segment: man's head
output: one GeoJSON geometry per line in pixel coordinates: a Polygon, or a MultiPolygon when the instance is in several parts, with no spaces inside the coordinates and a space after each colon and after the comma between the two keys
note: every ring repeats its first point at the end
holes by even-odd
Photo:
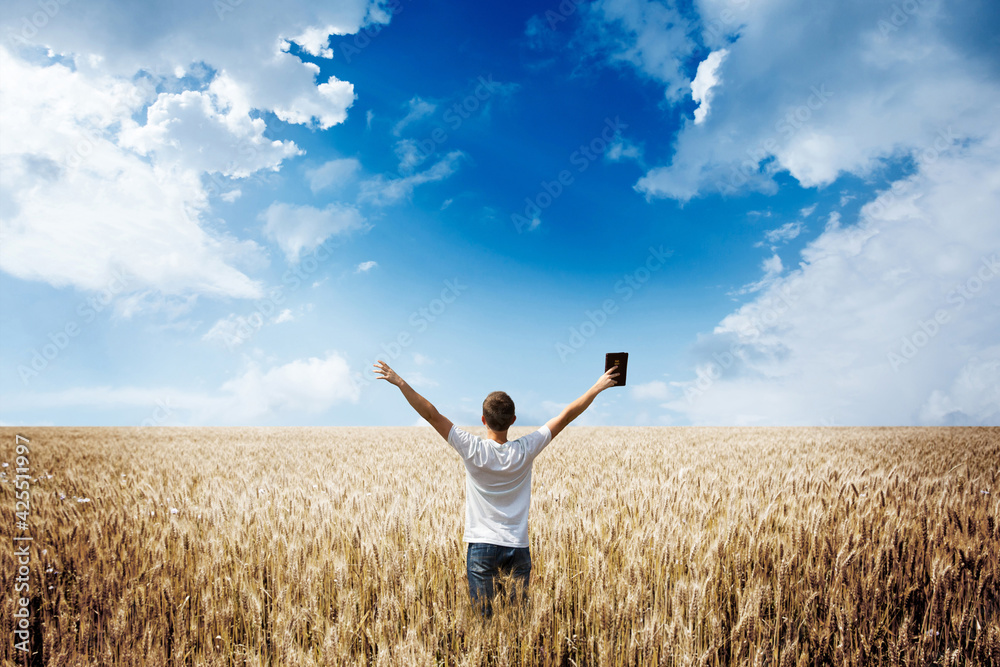
{"type": "Polygon", "coordinates": [[[501,433],[507,430],[515,420],[515,410],[514,401],[503,391],[494,391],[487,396],[483,404],[483,416],[486,426],[495,433],[501,433]]]}

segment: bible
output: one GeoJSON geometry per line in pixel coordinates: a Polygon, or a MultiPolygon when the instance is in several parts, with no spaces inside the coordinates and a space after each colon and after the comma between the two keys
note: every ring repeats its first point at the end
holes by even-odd
{"type": "Polygon", "coordinates": [[[628,356],[628,352],[620,352],[618,353],[607,353],[605,360],[605,372],[611,368],[617,366],[618,377],[614,378],[616,384],[613,386],[624,386],[626,383],[626,379],[628,356]]]}

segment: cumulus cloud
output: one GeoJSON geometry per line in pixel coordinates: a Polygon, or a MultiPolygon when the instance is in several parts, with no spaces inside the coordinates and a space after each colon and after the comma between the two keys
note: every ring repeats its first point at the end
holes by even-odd
{"type": "Polygon", "coordinates": [[[218,172],[226,176],[243,178],[259,170],[277,170],[283,160],[302,153],[292,141],[272,141],[264,138],[265,123],[261,118],[251,119],[244,99],[227,97],[233,87],[223,77],[213,82],[207,92],[189,90],[176,94],[161,93],[147,111],[147,120],[144,126],[129,122],[121,133],[119,145],[145,155],[155,154],[157,164],[200,172],[218,172]]]}
{"type": "MultiPolygon", "coordinates": [[[[318,67],[289,53],[290,42],[296,41],[306,52],[326,58],[325,39],[329,34],[351,34],[370,22],[389,22],[386,13],[370,11],[375,4],[364,0],[349,0],[335,3],[308,1],[286,6],[273,5],[249,6],[223,2],[209,3],[192,0],[125,3],[98,0],[86,3],[60,3],[58,13],[40,30],[26,39],[29,44],[51,48],[57,53],[75,57],[77,68],[130,79],[136,72],[171,73],[202,63],[227,76],[250,108],[273,111],[283,121],[328,127],[343,121],[354,98],[352,85],[331,77],[317,84],[318,67]]],[[[30,0],[12,0],[0,6],[0,26],[13,44],[24,34],[22,20],[38,11],[37,3],[30,0]]]]}
{"type": "MultiPolygon", "coordinates": [[[[354,100],[353,85],[333,77],[317,80],[320,68],[291,54],[292,41],[314,57],[329,57],[328,35],[352,33],[368,23],[389,21],[388,14],[366,0],[247,8],[234,3],[174,2],[119,3],[115,2],[60,3],[41,28],[31,23],[40,6],[32,0],[14,0],[0,4],[0,29],[7,38],[0,48],[0,124],[4,138],[0,151],[4,179],[0,186],[0,231],[5,249],[0,268],[16,277],[87,290],[103,289],[122,269],[130,275],[129,291],[256,298],[261,286],[238,267],[254,264],[261,249],[251,242],[241,242],[208,224],[212,192],[228,187],[220,180],[207,190],[201,179],[206,172],[235,180],[279,168],[283,161],[301,153],[293,142],[267,139],[261,111],[270,111],[283,121],[327,128],[343,121],[354,100]]],[[[219,199],[231,203],[242,191],[231,186],[219,199]]]]}
{"type": "Polygon", "coordinates": [[[331,204],[322,209],[306,205],[301,206],[276,201],[259,216],[264,222],[264,234],[278,244],[285,253],[287,261],[293,264],[297,263],[303,253],[312,251],[331,236],[344,234],[357,230],[365,230],[370,227],[358,209],[352,206],[336,203],[331,204]]]}
{"type": "MultiPolygon", "coordinates": [[[[1000,243],[996,221],[1000,208],[1000,162],[995,118],[1000,114],[1000,73],[988,32],[979,25],[994,18],[949,3],[926,0],[905,11],[890,1],[851,0],[833,6],[780,2],[733,3],[728,0],[696,1],[702,42],[713,52],[728,51],[713,79],[724,75],[725,85],[711,87],[711,112],[699,123],[685,122],[674,140],[672,156],[639,179],[635,188],[650,198],[667,197],[683,202],[695,197],[778,191],[778,174],[787,174],[804,188],[823,187],[848,174],[870,180],[886,165],[907,164],[906,175],[865,205],[855,220],[832,212],[822,233],[808,244],[797,267],[787,271],[776,254],[764,262],[761,276],[737,291],[754,297],[701,337],[692,350],[695,378],[669,384],[676,395],[668,407],[695,423],[843,423],[847,424],[994,423],[999,320],[994,266],[1000,243]]],[[[668,26],[648,22],[618,33],[620,52],[637,55],[656,33],[668,44],[680,44],[681,20],[668,26]]],[[[684,82],[682,74],[687,51],[680,47],[661,76],[638,56],[626,59],[640,73],[663,83],[669,100],[684,82]]],[[[800,234],[800,223],[792,222],[769,232],[765,240],[776,245],[800,234]]],[[[650,9],[645,0],[617,0],[617,15],[636,17],[650,9]]],[[[606,12],[603,17],[613,30],[625,21],[606,12]]],[[[856,190],[841,197],[841,207],[853,197],[872,197],[856,190]]],[[[803,219],[815,210],[808,206],[800,212],[803,219]]]]}
{"type": "MultiPolygon", "coordinates": [[[[805,4],[700,2],[702,21],[709,29],[702,36],[717,48],[723,44],[729,53],[721,67],[728,84],[713,88],[711,115],[699,125],[686,124],[677,136],[674,153],[666,164],[651,169],[636,185],[647,197],[666,197],[682,201],[719,192],[729,195],[750,191],[775,192],[775,174],[786,171],[804,187],[828,185],[845,173],[868,176],[882,161],[908,155],[952,130],[960,137],[979,137],[991,127],[995,85],[984,95],[984,76],[989,76],[987,63],[971,58],[942,33],[949,21],[947,5],[927,1],[909,19],[904,29],[885,35],[878,22],[893,11],[891,3],[854,0],[825,8],[805,4]],[[990,102],[969,105],[970,98],[990,102]],[[711,30],[723,31],[714,40],[711,30]]],[[[664,39],[672,39],[673,30],[664,29],[664,39]]]]}
{"type": "Polygon", "coordinates": [[[334,352],[322,357],[313,357],[264,370],[252,363],[243,375],[226,381],[220,389],[225,404],[230,405],[236,414],[227,414],[227,421],[241,422],[287,411],[302,412],[316,414],[342,403],[356,403],[360,395],[360,387],[353,376],[345,358],[334,352]]]}
{"type": "Polygon", "coordinates": [[[0,147],[0,162],[4,176],[0,185],[0,235],[4,249],[0,262],[1,269],[21,279],[43,281],[57,287],[73,286],[85,290],[104,290],[122,271],[128,278],[125,291],[157,290],[165,294],[198,294],[252,298],[260,296],[260,284],[235,267],[260,250],[253,242],[242,242],[202,227],[208,199],[196,172],[182,169],[168,171],[117,145],[114,129],[131,123],[131,116],[148,97],[141,87],[109,77],[88,77],[60,63],[40,67],[21,61],[0,45],[0,96],[0,122],[4,139],[0,147]]]}
{"type": "Polygon", "coordinates": [[[374,268],[378,266],[376,261],[368,260],[370,261],[365,261],[358,264],[355,270],[355,273],[362,273],[367,272],[374,268]]]}
{"type": "Polygon", "coordinates": [[[701,124],[706,118],[709,111],[713,88],[719,84],[718,68],[729,51],[722,49],[713,52],[703,61],[698,66],[695,78],[691,84],[692,98],[698,105],[694,112],[694,124],[701,124]]]}
{"type": "Polygon", "coordinates": [[[1000,132],[979,141],[920,156],[915,174],[899,180],[863,207],[855,224],[845,225],[835,218],[803,251],[800,267],[773,279],[754,299],[726,317],[694,346],[695,378],[672,384],[679,396],[667,405],[695,423],[763,424],[997,424],[1000,312],[1000,228],[995,223],[1000,206],[1000,132]]]}
{"type": "Polygon", "coordinates": [[[683,64],[694,52],[696,45],[691,36],[693,25],[675,7],[652,0],[599,0],[586,7],[587,28],[594,36],[588,40],[591,47],[614,63],[626,64],[664,85],[666,98],[674,103],[680,101],[690,89],[690,83],[683,70],[683,64]]]}

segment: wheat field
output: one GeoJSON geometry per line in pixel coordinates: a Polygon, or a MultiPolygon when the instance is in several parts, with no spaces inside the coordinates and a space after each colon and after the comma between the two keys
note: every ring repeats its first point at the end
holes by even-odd
{"type": "MultiPolygon", "coordinates": [[[[30,535],[30,658],[14,647],[17,560],[11,547],[1,552],[3,664],[112,665],[1000,665],[998,480],[1000,428],[568,428],[535,460],[530,525],[532,568],[528,606],[516,610],[500,605],[491,621],[479,620],[470,604],[465,570],[463,465],[457,455],[431,428],[0,428],[2,532],[7,546],[19,535],[30,535]],[[30,512],[27,531],[15,529],[15,438],[18,433],[29,438],[30,512]]],[[[511,428],[512,439],[531,430],[511,428]]]]}

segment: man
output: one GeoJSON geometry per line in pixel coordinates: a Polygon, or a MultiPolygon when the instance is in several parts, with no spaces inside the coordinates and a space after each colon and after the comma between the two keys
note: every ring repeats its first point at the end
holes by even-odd
{"type": "Polygon", "coordinates": [[[493,392],[484,400],[482,420],[487,429],[487,438],[478,437],[455,426],[426,399],[414,390],[381,359],[374,366],[379,377],[397,386],[409,403],[461,456],[466,466],[466,519],[464,541],[468,543],[467,558],[467,574],[472,602],[485,617],[491,617],[495,585],[503,572],[511,572],[515,581],[515,590],[511,592],[511,599],[525,600],[531,565],[528,537],[528,512],[530,504],[531,471],[533,460],[555,436],[590,406],[597,394],[615,384],[617,366],[610,368],[588,391],[539,429],[514,441],[508,441],[507,432],[516,419],[514,403],[505,392],[493,392]]]}

